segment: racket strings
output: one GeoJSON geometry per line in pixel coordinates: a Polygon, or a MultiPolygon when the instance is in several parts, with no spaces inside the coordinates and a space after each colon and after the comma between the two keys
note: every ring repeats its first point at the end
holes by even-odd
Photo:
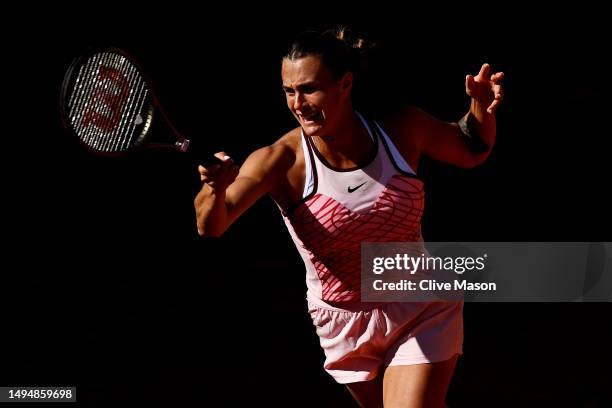
{"type": "Polygon", "coordinates": [[[120,130],[117,134],[128,136],[117,140],[120,144],[120,150],[124,150],[133,144],[136,133],[134,130],[140,123],[138,122],[144,120],[142,113],[144,104],[147,98],[149,92],[145,83],[140,76],[135,68],[131,65],[131,79],[135,82],[135,86],[130,87],[130,94],[128,97],[127,110],[127,114],[122,118],[122,122],[120,130]],[[140,118],[136,115],[141,114],[140,118]]]}
{"type": "MultiPolygon", "coordinates": [[[[128,140],[125,133],[125,121],[129,118],[128,113],[130,112],[123,112],[125,113],[118,118],[118,123],[113,126],[114,131],[106,138],[100,148],[100,150],[107,151],[122,150],[125,148],[123,141],[128,140]]],[[[129,90],[123,89],[117,85],[119,93],[117,98],[114,98],[109,108],[112,112],[116,112],[123,107],[121,105],[129,101],[130,94],[133,90],[130,85],[129,90]],[[122,93],[126,91],[126,95],[122,93]]],[[[111,65],[114,68],[119,67],[123,68],[118,72],[123,72],[125,69],[125,77],[128,84],[132,83],[135,72],[134,68],[128,65],[127,69],[121,66],[124,61],[119,59],[119,57],[115,55],[111,65]]]]}
{"type": "Polygon", "coordinates": [[[80,67],[68,102],[70,123],[81,140],[92,148],[104,152],[122,151],[130,148],[137,140],[135,135],[139,134],[136,128],[144,129],[150,120],[148,113],[142,112],[150,92],[146,83],[137,69],[128,59],[121,55],[110,52],[94,54],[80,67]]]}
{"type": "Polygon", "coordinates": [[[75,83],[73,94],[72,94],[69,106],[71,109],[69,114],[71,119],[71,123],[78,135],[85,143],[90,144],[91,132],[86,130],[79,126],[82,122],[93,90],[93,86],[96,76],[94,73],[94,68],[97,64],[97,54],[92,59],[87,62],[86,65],[80,67],[80,71],[75,83]]]}
{"type": "Polygon", "coordinates": [[[111,78],[104,86],[104,92],[109,91],[109,83],[114,97],[107,100],[102,95],[102,98],[106,104],[102,104],[103,110],[104,124],[99,131],[103,129],[111,129],[111,134],[107,137],[100,140],[101,144],[97,147],[103,151],[107,151],[112,144],[113,140],[117,138],[117,132],[119,131],[122,118],[121,112],[122,106],[126,101],[128,90],[121,72],[117,73],[109,70],[109,66],[117,67],[117,56],[113,56],[109,65],[100,67],[100,76],[105,79],[111,78]],[[118,83],[114,81],[123,81],[118,83]]]}
{"type": "Polygon", "coordinates": [[[110,125],[104,120],[109,114],[109,108],[102,104],[97,99],[96,95],[101,91],[100,87],[103,81],[100,81],[100,69],[104,62],[99,55],[95,55],[88,63],[82,79],[82,94],[78,100],[79,103],[76,108],[79,117],[73,123],[78,130],[82,130],[79,135],[83,141],[95,149],[99,149],[100,138],[104,136],[100,132],[110,125]]]}
{"type": "Polygon", "coordinates": [[[97,149],[102,135],[100,131],[109,126],[104,120],[108,115],[109,108],[104,106],[100,110],[95,97],[95,93],[100,91],[100,85],[104,82],[99,80],[100,76],[100,69],[105,62],[100,54],[96,54],[89,59],[77,78],[75,86],[75,91],[80,91],[76,99],[76,105],[71,105],[73,108],[70,114],[72,119],[72,123],[79,137],[87,144],[91,147],[97,149]],[[93,121],[98,126],[90,126],[93,121]]]}
{"type": "MultiPolygon", "coordinates": [[[[141,89],[145,86],[139,77],[138,73],[134,67],[128,64],[126,71],[126,76],[128,84],[131,84],[127,95],[125,95],[126,110],[121,117],[118,125],[115,130],[102,147],[102,149],[106,151],[110,150],[112,151],[123,150],[130,146],[134,135],[133,128],[128,129],[129,123],[134,123],[136,120],[129,120],[135,117],[135,113],[132,109],[131,111],[134,87],[141,89]]],[[[116,65],[114,66],[122,66],[126,61],[123,57],[120,61],[115,61],[116,65]]],[[[123,102],[123,101],[118,98],[116,99],[114,109],[119,109],[116,105],[123,102]]]]}

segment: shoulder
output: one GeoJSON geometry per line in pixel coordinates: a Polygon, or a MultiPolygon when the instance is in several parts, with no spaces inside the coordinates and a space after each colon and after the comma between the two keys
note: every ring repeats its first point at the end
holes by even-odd
{"type": "Polygon", "coordinates": [[[288,185],[291,191],[297,187],[303,182],[305,164],[302,143],[302,136],[301,128],[299,127],[288,132],[269,147],[275,151],[269,154],[276,154],[282,157],[283,164],[284,184],[288,185]]]}
{"type": "Polygon", "coordinates": [[[390,114],[382,118],[381,122],[385,126],[396,130],[395,134],[400,133],[404,135],[413,134],[421,128],[427,120],[429,115],[423,110],[418,107],[409,105],[411,106],[405,106],[390,114]]]}
{"type": "Polygon", "coordinates": [[[415,106],[405,106],[394,112],[381,118],[377,121],[398,149],[404,158],[413,169],[417,169],[422,148],[422,138],[424,133],[424,118],[427,114],[422,110],[415,106]]]}
{"type": "Polygon", "coordinates": [[[282,208],[286,208],[288,204],[299,199],[299,190],[303,189],[304,169],[304,159],[301,144],[301,128],[297,128],[288,132],[271,145],[258,149],[251,154],[241,169],[242,174],[266,185],[273,198],[282,208]]]}
{"type": "Polygon", "coordinates": [[[247,162],[255,162],[266,167],[271,166],[285,166],[290,167],[296,158],[296,154],[301,146],[299,128],[288,132],[271,145],[265,146],[253,151],[247,159],[247,162]]]}
{"type": "Polygon", "coordinates": [[[418,148],[422,145],[423,139],[433,132],[437,131],[441,122],[422,109],[416,106],[406,106],[383,118],[380,122],[384,129],[389,129],[389,136],[396,142],[401,144],[406,143],[412,148],[418,148]]]}
{"type": "Polygon", "coordinates": [[[303,166],[303,155],[301,151],[300,132],[299,128],[288,132],[271,145],[265,146],[253,151],[241,166],[238,178],[242,177],[247,178],[259,184],[266,189],[267,192],[272,192],[274,196],[278,196],[282,192],[287,190],[288,179],[299,178],[299,176],[295,176],[296,171],[303,166]]]}
{"type": "Polygon", "coordinates": [[[269,147],[276,151],[281,152],[284,154],[291,154],[295,155],[296,153],[301,151],[301,129],[302,128],[298,127],[288,132],[277,140],[274,144],[270,145],[269,147]]]}

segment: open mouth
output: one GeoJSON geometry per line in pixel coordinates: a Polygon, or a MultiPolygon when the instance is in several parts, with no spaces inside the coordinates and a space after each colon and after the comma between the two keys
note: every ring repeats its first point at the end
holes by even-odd
{"type": "Polygon", "coordinates": [[[312,124],[319,122],[321,122],[323,118],[323,116],[321,112],[316,112],[306,115],[299,115],[299,118],[302,123],[307,125],[312,124]]]}

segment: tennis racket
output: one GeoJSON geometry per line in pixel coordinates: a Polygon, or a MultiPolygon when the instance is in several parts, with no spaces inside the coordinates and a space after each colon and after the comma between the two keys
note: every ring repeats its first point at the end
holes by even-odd
{"type": "MultiPolygon", "coordinates": [[[[92,49],[76,58],[69,67],[65,75],[61,90],[60,109],[63,123],[66,130],[77,138],[86,149],[95,154],[113,156],[126,154],[144,148],[168,148],[187,153],[190,146],[190,140],[182,136],[170,122],[156,96],[149,80],[138,62],[126,52],[116,48],[105,49],[92,49]]],[[[211,155],[211,162],[216,159],[211,155]]]]}

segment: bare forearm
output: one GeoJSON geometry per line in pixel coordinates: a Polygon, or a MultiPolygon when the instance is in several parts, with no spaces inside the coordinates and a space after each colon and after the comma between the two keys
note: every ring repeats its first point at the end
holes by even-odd
{"type": "Polygon", "coordinates": [[[228,224],[228,210],[225,202],[226,192],[224,191],[218,192],[208,186],[204,186],[198,195],[195,200],[195,206],[196,212],[198,233],[202,236],[217,237],[223,234],[227,228],[228,224]]]}
{"type": "MultiPolygon", "coordinates": [[[[250,155],[239,170],[236,166],[225,161],[222,167],[216,169],[208,169],[201,167],[200,172],[203,185],[194,202],[196,213],[198,233],[203,236],[217,237],[223,234],[235,220],[256,202],[260,198],[271,191],[280,179],[278,175],[286,174],[290,165],[294,162],[295,153],[284,144],[274,144],[257,150],[250,155]]],[[[224,156],[225,152],[219,152],[217,156],[224,156]]]]}

